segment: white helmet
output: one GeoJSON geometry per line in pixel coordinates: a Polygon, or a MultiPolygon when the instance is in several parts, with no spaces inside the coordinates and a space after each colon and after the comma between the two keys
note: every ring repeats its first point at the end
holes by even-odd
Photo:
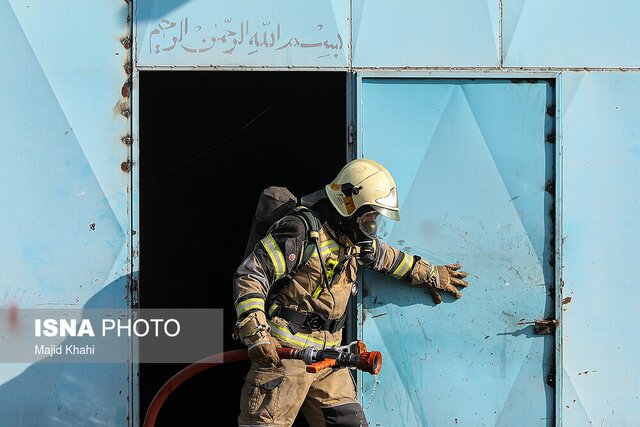
{"type": "Polygon", "coordinates": [[[351,217],[360,207],[369,205],[379,213],[393,220],[399,220],[399,211],[396,185],[392,176],[387,169],[380,164],[370,159],[360,158],[352,161],[343,167],[334,180],[325,187],[329,199],[337,211],[344,217],[351,217]]]}

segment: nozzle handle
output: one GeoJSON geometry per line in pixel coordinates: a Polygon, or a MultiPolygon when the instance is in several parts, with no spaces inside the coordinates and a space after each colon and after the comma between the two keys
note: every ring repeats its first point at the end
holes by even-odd
{"type": "Polygon", "coordinates": [[[335,366],[337,363],[335,359],[325,359],[322,361],[311,364],[306,367],[306,371],[310,373],[316,373],[320,371],[321,370],[335,366]]]}

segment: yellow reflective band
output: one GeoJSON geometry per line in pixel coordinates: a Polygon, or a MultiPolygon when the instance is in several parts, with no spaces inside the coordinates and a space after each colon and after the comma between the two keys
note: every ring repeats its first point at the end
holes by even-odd
{"type": "Polygon", "coordinates": [[[320,244],[320,247],[323,248],[324,248],[331,245],[332,246],[337,246],[337,243],[331,239],[328,239],[320,244]]]}
{"type": "MultiPolygon", "coordinates": [[[[325,346],[325,341],[316,339],[306,334],[300,333],[293,335],[287,330],[277,325],[273,322],[269,320],[268,323],[271,328],[271,335],[276,338],[282,341],[293,344],[305,347],[313,345],[325,346]]],[[[341,341],[338,340],[334,341],[326,341],[326,347],[330,347],[339,345],[341,341]]]]}
{"type": "Polygon", "coordinates": [[[408,260],[409,261],[407,267],[403,273],[402,273],[401,277],[403,277],[407,272],[411,271],[412,268],[414,264],[414,257],[411,255],[407,254],[408,260]]]}
{"type": "Polygon", "coordinates": [[[285,266],[285,262],[284,257],[280,249],[275,241],[270,234],[261,240],[261,242],[265,248],[271,259],[273,265],[275,269],[275,280],[279,280],[281,278],[285,276],[286,271],[285,266]]]}
{"type": "MultiPolygon", "coordinates": [[[[332,253],[338,253],[339,251],[339,246],[335,241],[331,240],[327,240],[320,244],[320,251],[323,257],[332,253]]],[[[317,251],[313,251],[312,257],[317,257],[317,251]]]]}
{"type": "Polygon", "coordinates": [[[250,298],[241,302],[236,305],[236,310],[238,317],[243,313],[252,309],[258,309],[264,312],[264,300],[260,298],[250,298]]]}
{"type": "Polygon", "coordinates": [[[314,298],[318,298],[322,290],[322,284],[318,285],[312,294],[313,299],[314,298]]]}
{"type": "Polygon", "coordinates": [[[339,264],[337,260],[332,259],[328,259],[325,263],[325,270],[327,273],[327,278],[332,278],[335,273],[335,269],[338,264],[339,264]]]}
{"type": "Polygon", "coordinates": [[[275,310],[279,307],[277,303],[276,305],[275,302],[269,309],[268,313],[269,317],[272,317],[275,310]]]}
{"type": "Polygon", "coordinates": [[[402,261],[395,270],[391,275],[399,279],[403,277],[410,269],[413,264],[413,257],[403,252],[403,257],[402,261]]]}

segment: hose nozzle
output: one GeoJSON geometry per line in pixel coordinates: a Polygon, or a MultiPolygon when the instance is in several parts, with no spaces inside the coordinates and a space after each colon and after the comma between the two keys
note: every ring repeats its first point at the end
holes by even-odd
{"type": "Polygon", "coordinates": [[[382,366],[382,356],[380,352],[376,351],[370,352],[364,352],[359,355],[360,361],[358,368],[373,375],[377,375],[380,371],[382,366]]]}
{"type": "Polygon", "coordinates": [[[364,371],[376,376],[380,372],[382,365],[382,356],[380,352],[374,351],[369,352],[363,342],[359,341],[355,341],[347,345],[322,349],[317,349],[314,347],[307,347],[301,350],[288,348],[277,348],[278,354],[282,359],[297,359],[302,360],[308,365],[306,368],[307,372],[316,373],[323,369],[347,367],[364,371]]]}

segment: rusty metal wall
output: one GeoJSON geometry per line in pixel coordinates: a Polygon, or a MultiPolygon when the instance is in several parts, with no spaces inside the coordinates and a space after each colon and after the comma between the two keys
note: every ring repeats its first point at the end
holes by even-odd
{"type": "Polygon", "coordinates": [[[640,72],[569,72],[562,75],[561,108],[563,158],[562,187],[562,295],[560,299],[562,332],[561,391],[562,424],[569,426],[587,425],[624,426],[637,425],[640,415],[640,372],[637,361],[640,357],[637,326],[640,321],[640,289],[637,278],[640,273],[640,251],[637,243],[640,239],[640,110],[640,72]]]}
{"type": "Polygon", "coordinates": [[[500,33],[500,0],[473,0],[460,2],[441,0],[399,2],[391,2],[383,0],[353,0],[353,29],[352,34],[353,58],[352,67],[360,68],[449,67],[496,67],[500,65],[499,39],[500,33]]]}
{"type": "Polygon", "coordinates": [[[315,1],[279,0],[274,2],[219,0],[212,2],[205,0],[171,0],[160,2],[144,1],[135,3],[136,65],[142,68],[196,67],[201,68],[323,68],[346,68],[350,62],[350,2],[341,0],[315,1]]]}
{"type": "MultiPolygon", "coordinates": [[[[129,278],[131,270],[130,232],[131,228],[130,121],[128,78],[131,71],[130,5],[124,1],[92,2],[69,0],[58,2],[0,0],[0,58],[0,157],[4,165],[0,169],[0,234],[2,242],[0,261],[0,306],[18,311],[25,308],[122,308],[130,305],[129,278]]],[[[58,363],[0,364],[0,424],[10,426],[128,425],[131,421],[133,380],[128,359],[119,364],[64,364],[58,363]]]]}
{"type": "Polygon", "coordinates": [[[501,35],[503,64],[508,67],[540,67],[573,68],[593,67],[608,68],[640,68],[640,57],[637,47],[640,37],[640,28],[637,24],[640,20],[640,8],[636,0],[614,0],[606,2],[595,0],[510,0],[501,2],[502,10],[502,28],[501,35]]]}
{"type": "MultiPolygon", "coordinates": [[[[556,107],[557,146],[556,193],[556,302],[560,325],[556,338],[556,424],[572,425],[588,422],[613,425],[628,424],[640,417],[638,390],[632,386],[640,377],[633,362],[638,350],[635,333],[637,288],[628,277],[637,273],[638,250],[633,243],[639,229],[634,224],[640,204],[634,179],[640,171],[638,159],[638,78],[640,67],[638,18],[640,9],[636,1],[471,0],[463,7],[442,0],[410,1],[392,5],[379,1],[271,2],[201,1],[135,2],[135,37],[130,32],[132,5],[123,1],[104,3],[0,0],[0,54],[4,61],[0,71],[0,159],[6,160],[0,174],[2,256],[0,260],[0,296],[3,307],[115,307],[136,304],[129,277],[137,271],[137,202],[136,135],[128,136],[137,112],[136,86],[131,93],[127,80],[141,69],[314,69],[365,72],[375,68],[387,69],[390,75],[409,75],[414,68],[425,78],[493,76],[503,78],[552,78],[561,94],[556,107]],[[593,314],[616,325],[593,321],[593,314]],[[137,53],[132,67],[131,48],[137,53]]],[[[29,425],[37,420],[50,425],[78,424],[87,418],[108,425],[135,424],[136,383],[133,364],[117,366],[0,364],[0,418],[10,425],[29,425]]]]}
{"type": "MultiPolygon", "coordinates": [[[[638,234],[632,218],[639,211],[633,175],[640,173],[640,165],[636,162],[638,110],[635,106],[640,59],[636,46],[640,43],[640,7],[636,0],[617,0],[607,3],[594,0],[472,0],[462,3],[439,0],[392,2],[362,0],[314,2],[275,1],[268,4],[253,0],[240,2],[192,0],[181,2],[139,2],[136,11],[136,57],[138,69],[259,70],[333,69],[380,77],[465,78],[487,77],[516,80],[544,78],[555,83],[557,104],[550,109],[557,130],[546,138],[555,145],[555,193],[553,238],[556,246],[552,255],[554,282],[555,314],[560,323],[555,335],[555,371],[546,378],[555,389],[555,425],[579,425],[586,423],[620,425],[640,417],[639,392],[629,384],[640,379],[640,373],[628,355],[635,355],[639,347],[628,337],[636,337],[633,297],[638,291],[619,273],[610,285],[632,297],[621,301],[603,295],[608,265],[618,265],[617,259],[628,259],[632,274],[636,274],[638,250],[622,238],[638,234]],[[614,334],[606,322],[590,321],[591,314],[617,321],[614,334]],[[593,235],[603,247],[591,253],[593,235]]],[[[413,153],[393,154],[395,163],[406,165],[415,160],[413,153]]],[[[549,420],[530,420],[528,411],[512,412],[525,424],[545,423],[549,420]]],[[[352,113],[370,107],[366,100],[351,104],[352,113]]],[[[365,298],[359,314],[374,309],[365,298]]],[[[416,351],[412,343],[404,342],[399,350],[416,351]]],[[[406,419],[426,419],[415,409],[406,419]]],[[[410,315],[408,307],[397,307],[398,314],[410,315]]],[[[355,130],[363,123],[349,119],[355,130]]],[[[509,355],[506,363],[517,362],[509,355]]],[[[396,409],[407,405],[399,401],[396,409]]]]}
{"type": "Polygon", "coordinates": [[[595,0],[470,0],[463,2],[441,0],[390,2],[381,0],[321,1],[303,1],[281,0],[271,2],[219,0],[173,0],[160,2],[144,1],[136,2],[136,23],[137,65],[144,68],[253,69],[373,69],[508,69],[515,71],[524,68],[640,68],[640,56],[635,48],[640,41],[640,8],[635,0],[616,0],[607,3],[595,0]]]}

